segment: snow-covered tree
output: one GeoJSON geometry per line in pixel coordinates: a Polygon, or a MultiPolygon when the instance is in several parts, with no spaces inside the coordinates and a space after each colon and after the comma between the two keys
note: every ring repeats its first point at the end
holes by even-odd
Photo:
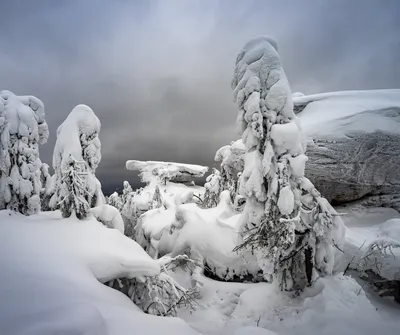
{"type": "Polygon", "coordinates": [[[259,37],[247,43],[237,57],[232,86],[234,93],[234,99],[239,111],[237,123],[246,151],[244,159],[244,170],[241,176],[240,189],[247,200],[241,219],[242,242],[238,249],[252,247],[267,278],[277,280],[282,290],[293,290],[302,289],[313,282],[314,268],[322,274],[330,274],[333,266],[333,250],[334,244],[333,227],[340,222],[335,220],[335,212],[326,200],[322,198],[309,180],[304,177],[304,169],[307,158],[304,154],[305,149],[299,122],[294,113],[290,88],[278,54],[276,42],[267,37],[259,37]]]}
{"type": "Polygon", "coordinates": [[[73,212],[79,218],[86,218],[90,212],[90,208],[104,203],[104,197],[102,193],[100,183],[95,176],[95,171],[101,159],[101,145],[98,137],[101,125],[99,120],[92,110],[87,105],[78,105],[71,112],[66,119],[60,126],[57,131],[57,138],[53,155],[53,167],[55,171],[55,183],[54,187],[55,193],[52,198],[51,205],[61,209],[63,217],[69,217],[73,212]]]}
{"type": "Polygon", "coordinates": [[[107,202],[110,205],[116,208],[120,211],[122,210],[123,204],[122,198],[121,198],[117,192],[114,192],[108,197],[107,202]]]}
{"type": "Polygon", "coordinates": [[[44,211],[49,211],[50,209],[50,200],[53,194],[53,179],[49,172],[49,165],[45,163],[42,163],[40,170],[41,186],[42,186],[40,191],[41,203],[41,210],[44,211]]]}
{"type": "Polygon", "coordinates": [[[244,168],[244,161],[245,147],[242,138],[238,140],[233,142],[229,145],[227,145],[221,148],[216,152],[214,160],[220,162],[221,170],[221,175],[223,187],[224,188],[220,191],[225,190],[229,190],[232,201],[237,212],[241,212],[245,201],[243,196],[240,195],[239,190],[239,177],[242,173],[244,168]]]}
{"type": "Polygon", "coordinates": [[[41,187],[40,172],[41,162],[39,156],[39,144],[46,144],[49,135],[47,123],[46,123],[43,103],[38,99],[32,96],[17,96],[8,91],[0,91],[0,98],[0,205],[0,209],[7,208],[28,215],[36,213],[40,210],[40,193],[41,187]]]}
{"type": "Polygon", "coordinates": [[[133,190],[131,186],[128,181],[124,181],[123,184],[123,189],[121,199],[123,204],[125,204],[127,201],[128,196],[133,190]]]}
{"type": "Polygon", "coordinates": [[[204,207],[209,208],[215,207],[218,205],[221,192],[224,190],[224,180],[221,175],[221,174],[217,169],[213,168],[212,173],[206,179],[206,183],[204,184],[205,190],[203,202],[204,207]]]}

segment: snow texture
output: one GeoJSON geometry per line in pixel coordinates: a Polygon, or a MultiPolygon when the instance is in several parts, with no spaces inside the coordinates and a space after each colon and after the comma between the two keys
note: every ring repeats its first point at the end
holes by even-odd
{"type": "Polygon", "coordinates": [[[26,215],[36,214],[40,209],[40,195],[41,187],[40,169],[42,164],[39,157],[39,144],[46,144],[49,134],[48,127],[46,122],[43,103],[35,97],[31,96],[17,96],[8,91],[0,91],[0,209],[8,208],[26,215]]]}
{"type": "Polygon", "coordinates": [[[55,193],[51,201],[52,208],[60,208],[64,217],[69,217],[73,211],[79,219],[85,217],[89,214],[90,208],[104,203],[104,197],[102,193],[100,183],[95,176],[96,169],[101,159],[101,145],[98,137],[101,125],[99,120],[91,109],[85,105],[78,105],[71,112],[66,119],[59,127],[57,131],[57,138],[53,155],[53,167],[55,171],[55,183],[54,187],[55,193]]]}
{"type": "Polygon", "coordinates": [[[301,121],[304,133],[308,136],[307,151],[309,158],[306,168],[306,174],[314,184],[328,200],[337,204],[358,201],[369,206],[386,206],[400,210],[400,142],[400,90],[375,90],[371,91],[348,91],[328,93],[298,97],[294,98],[295,108],[301,121]]]}

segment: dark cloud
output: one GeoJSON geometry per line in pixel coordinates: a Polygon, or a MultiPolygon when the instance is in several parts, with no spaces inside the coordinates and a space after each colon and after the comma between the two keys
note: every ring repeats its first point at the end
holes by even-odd
{"type": "Polygon", "coordinates": [[[137,177],[124,168],[126,159],[159,159],[212,165],[215,151],[221,146],[237,138],[235,130],[236,109],[232,102],[230,83],[236,54],[247,40],[262,34],[272,35],[278,41],[280,54],[293,90],[307,93],[351,89],[400,88],[400,3],[396,0],[377,1],[361,0],[348,0],[237,1],[231,0],[213,1],[131,1],[95,0],[43,1],[0,0],[2,15],[0,23],[0,86],[20,94],[33,94],[44,101],[51,133],[50,142],[41,149],[42,159],[50,164],[56,129],[76,104],[83,103],[90,105],[103,123],[101,133],[103,159],[98,170],[98,175],[107,190],[115,188],[126,178],[137,183],[137,177]]]}

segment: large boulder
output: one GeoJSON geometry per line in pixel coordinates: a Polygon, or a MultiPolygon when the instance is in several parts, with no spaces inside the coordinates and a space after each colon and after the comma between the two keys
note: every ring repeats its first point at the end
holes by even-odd
{"type": "Polygon", "coordinates": [[[400,212],[400,90],[376,90],[372,91],[353,91],[329,93],[306,96],[297,96],[293,98],[296,112],[300,118],[304,133],[307,138],[307,154],[309,158],[306,168],[306,175],[326,198],[334,204],[339,204],[357,201],[370,205],[392,207],[400,212]]]}

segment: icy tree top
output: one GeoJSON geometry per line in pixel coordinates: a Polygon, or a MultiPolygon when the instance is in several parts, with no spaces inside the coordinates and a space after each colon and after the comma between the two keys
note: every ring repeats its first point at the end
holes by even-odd
{"type": "Polygon", "coordinates": [[[34,140],[41,144],[46,143],[49,135],[48,125],[45,120],[44,106],[41,100],[33,96],[17,96],[11,92],[6,90],[0,91],[0,114],[7,121],[10,135],[17,135],[21,137],[25,137],[30,141],[34,140]]]}
{"type": "Polygon", "coordinates": [[[90,107],[81,104],[76,106],[57,130],[57,139],[54,151],[53,160],[53,167],[61,166],[61,161],[68,158],[70,154],[78,161],[86,161],[93,172],[97,167],[101,159],[101,145],[98,136],[100,130],[101,124],[99,120],[90,107]]]}
{"type": "Polygon", "coordinates": [[[204,166],[189,164],[169,162],[155,161],[148,161],[128,160],[126,163],[126,168],[129,170],[140,171],[140,176],[143,182],[149,183],[156,179],[169,181],[174,182],[190,182],[195,178],[199,178],[204,176],[204,174],[208,171],[208,167],[204,166]]]}
{"type": "MultiPolygon", "coordinates": [[[[277,118],[275,123],[281,123],[282,119],[292,119],[294,116],[290,88],[277,51],[277,44],[272,38],[262,36],[249,41],[243,48],[237,57],[232,86],[234,93],[234,100],[243,113],[239,114],[238,121],[239,131],[242,135],[248,123],[253,123],[255,127],[257,126],[256,117],[260,122],[262,117],[259,112],[260,107],[275,112],[277,118]]],[[[258,138],[263,138],[263,130],[260,123],[260,127],[252,130],[258,138]]]]}

